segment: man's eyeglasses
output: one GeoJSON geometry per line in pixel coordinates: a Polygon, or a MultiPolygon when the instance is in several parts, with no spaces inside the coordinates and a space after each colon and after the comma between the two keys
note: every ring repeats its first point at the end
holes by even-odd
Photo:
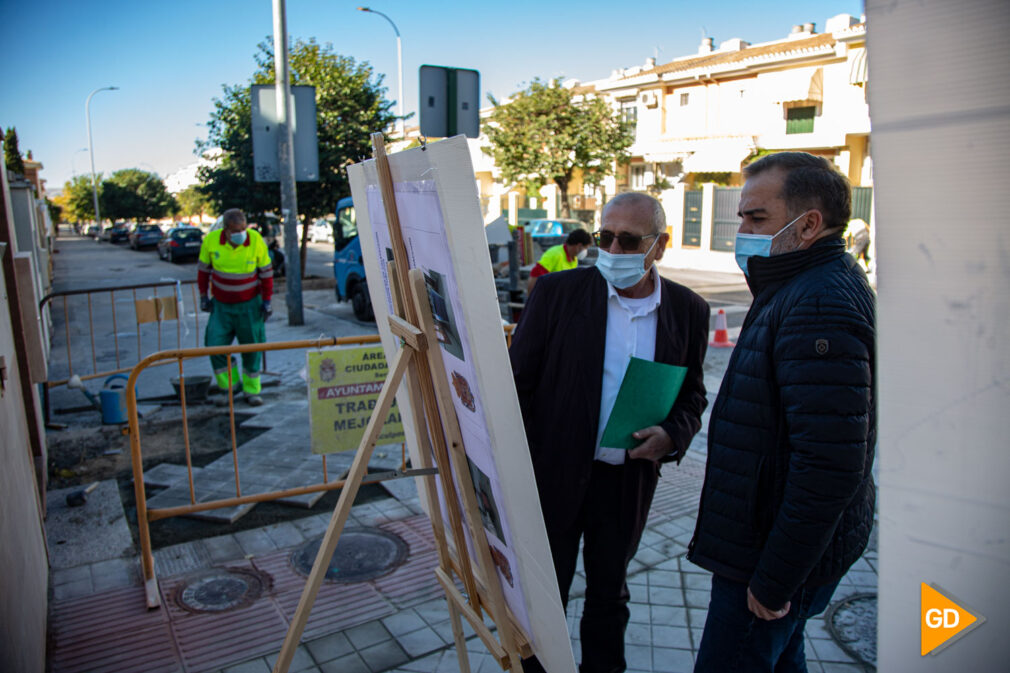
{"type": "Polygon", "coordinates": [[[623,232],[616,235],[612,232],[604,230],[594,233],[594,239],[597,246],[604,249],[609,249],[616,238],[621,250],[625,252],[635,252],[639,250],[643,239],[653,238],[658,236],[658,234],[650,234],[642,236],[637,236],[623,232]]]}

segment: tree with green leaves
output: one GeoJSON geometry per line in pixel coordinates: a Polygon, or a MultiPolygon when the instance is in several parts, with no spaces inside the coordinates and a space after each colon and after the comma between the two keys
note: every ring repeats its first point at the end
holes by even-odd
{"type": "Polygon", "coordinates": [[[115,171],[107,180],[103,181],[100,196],[100,205],[103,216],[116,220],[134,219],[138,221],[161,218],[173,213],[179,208],[174,198],[168,193],[162,180],[155,174],[134,168],[115,171]]]}
{"type": "MultiPolygon", "coordinates": [[[[57,201],[63,208],[68,220],[74,222],[80,222],[88,220],[93,220],[95,216],[94,211],[91,177],[87,175],[78,175],[65,182],[60,196],[57,201]]],[[[96,177],[99,182],[99,193],[101,196],[101,173],[96,177]]]]}
{"type": "Polygon", "coordinates": [[[58,223],[62,222],[63,208],[62,206],[53,200],[47,197],[45,203],[50,215],[50,219],[54,227],[58,227],[58,223]]]}
{"type": "Polygon", "coordinates": [[[492,157],[506,182],[525,185],[535,191],[549,182],[556,184],[561,192],[562,216],[570,215],[568,190],[576,169],[596,185],[603,177],[614,174],[616,163],[628,160],[627,148],[633,143],[633,135],[617,113],[601,98],[591,94],[574,95],[571,89],[562,86],[560,79],[547,82],[537,79],[505,103],[488,96],[494,108],[484,130],[492,146],[483,150],[492,157]]]}
{"type": "MultiPolygon", "coordinates": [[[[337,200],[350,194],[345,167],[371,154],[370,133],[383,130],[395,119],[391,103],[385,99],[381,75],[376,75],[370,65],[336,53],[330,45],[321,46],[314,41],[295,39],[290,49],[289,62],[292,85],[313,85],[316,89],[319,182],[298,182],[298,210],[304,224],[333,211],[337,200]]],[[[251,125],[251,91],[248,85],[223,86],[223,97],[214,100],[207,140],[198,144],[198,151],[221,148],[220,163],[200,169],[201,188],[212,208],[219,212],[235,207],[244,210],[252,221],[264,213],[280,211],[280,193],[278,183],[256,183],[254,179],[251,125]]],[[[251,84],[271,84],[275,82],[273,43],[265,41],[260,43],[255,57],[257,68],[251,79],[251,84]]],[[[304,261],[306,237],[302,237],[302,256],[304,261]]]]}
{"type": "Polygon", "coordinates": [[[22,156],[18,146],[18,139],[15,127],[8,127],[3,137],[4,145],[4,159],[7,169],[13,172],[14,174],[24,176],[25,170],[22,156]]]}
{"type": "Polygon", "coordinates": [[[203,193],[198,185],[192,185],[177,193],[176,198],[179,205],[178,213],[186,217],[192,222],[192,218],[196,216],[200,218],[206,213],[215,215],[216,211],[212,209],[207,198],[203,193]]]}

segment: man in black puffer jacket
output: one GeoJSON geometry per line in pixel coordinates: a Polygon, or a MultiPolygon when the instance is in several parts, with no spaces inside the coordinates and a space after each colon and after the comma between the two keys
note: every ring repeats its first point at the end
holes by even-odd
{"type": "Polygon", "coordinates": [[[826,159],[793,151],[766,156],[747,167],[739,208],[741,220],[735,251],[754,297],[714,406],[709,429],[707,469],[695,534],[687,558],[714,573],[710,607],[694,671],[806,671],[803,638],[805,620],[825,609],[841,577],[863,552],[872,526],[875,496],[871,472],[876,438],[874,326],[874,297],[862,270],[846,252],[842,236],[852,208],[849,184],[826,159]]]}

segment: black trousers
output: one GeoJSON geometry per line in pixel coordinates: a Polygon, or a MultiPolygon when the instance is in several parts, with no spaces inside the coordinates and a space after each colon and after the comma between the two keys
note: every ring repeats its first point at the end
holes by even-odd
{"type": "MultiPolygon", "coordinates": [[[[577,518],[569,528],[558,530],[547,529],[563,606],[567,609],[570,588],[576,569],[580,539],[584,538],[583,557],[586,585],[583,613],[580,624],[580,635],[582,650],[580,673],[619,673],[625,670],[624,637],[630,614],[628,606],[629,594],[626,582],[627,568],[638,547],[654,492],[655,480],[648,480],[644,489],[638,479],[629,479],[626,465],[615,466],[594,460],[589,484],[577,518]]],[[[536,658],[523,661],[525,673],[538,673],[544,670],[536,658]]]]}

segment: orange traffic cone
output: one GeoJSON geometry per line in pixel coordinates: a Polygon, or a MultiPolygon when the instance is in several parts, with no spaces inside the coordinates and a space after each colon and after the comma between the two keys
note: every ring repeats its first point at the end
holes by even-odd
{"type": "Polygon", "coordinates": [[[735,344],[728,339],[727,322],[725,311],[719,308],[716,319],[716,326],[714,338],[709,345],[712,347],[727,347],[732,348],[735,344]]]}

